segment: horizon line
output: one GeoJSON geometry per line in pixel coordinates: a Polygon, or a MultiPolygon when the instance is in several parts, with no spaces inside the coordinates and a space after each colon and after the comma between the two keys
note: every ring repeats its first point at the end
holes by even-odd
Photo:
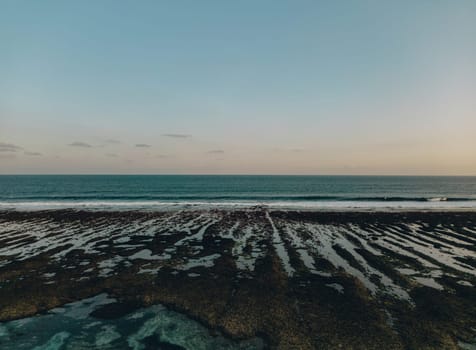
{"type": "Polygon", "coordinates": [[[476,174],[471,175],[463,174],[458,175],[452,174],[297,174],[293,173],[287,174],[278,174],[260,173],[256,174],[250,173],[226,173],[222,174],[206,173],[151,173],[153,174],[145,173],[127,173],[123,174],[111,173],[39,173],[7,173],[5,174],[0,174],[0,176],[274,176],[279,177],[277,176],[316,177],[320,176],[323,177],[396,177],[476,177],[476,174]]]}

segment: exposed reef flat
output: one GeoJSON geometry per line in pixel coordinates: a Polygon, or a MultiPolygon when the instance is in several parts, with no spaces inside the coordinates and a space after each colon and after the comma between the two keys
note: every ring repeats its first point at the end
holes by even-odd
{"type": "Polygon", "coordinates": [[[28,212],[8,211],[0,212],[0,322],[28,317],[73,302],[105,293],[118,302],[98,312],[113,318],[146,306],[161,304],[182,313],[236,341],[260,337],[273,349],[457,349],[476,342],[476,212],[355,212],[269,211],[265,207],[245,210],[183,210],[160,212],[123,211],[115,212],[57,210],[28,212]]]}

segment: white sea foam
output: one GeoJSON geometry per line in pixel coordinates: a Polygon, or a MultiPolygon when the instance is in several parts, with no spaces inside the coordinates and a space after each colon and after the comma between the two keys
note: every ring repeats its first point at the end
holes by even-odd
{"type": "Polygon", "coordinates": [[[146,209],[172,209],[192,207],[195,208],[207,208],[211,207],[226,208],[240,207],[241,208],[249,208],[259,206],[264,206],[269,208],[284,209],[315,209],[330,210],[334,209],[339,210],[345,209],[350,210],[354,209],[391,210],[404,210],[408,209],[421,210],[455,210],[459,209],[472,210],[476,210],[476,200],[460,201],[439,200],[417,201],[361,201],[357,200],[339,201],[332,200],[324,201],[296,201],[292,200],[286,201],[258,201],[254,200],[244,201],[235,200],[211,201],[160,201],[156,200],[142,201],[106,201],[102,200],[86,201],[38,201],[20,202],[0,201],[0,209],[34,210],[55,209],[67,209],[65,208],[96,210],[94,209],[109,210],[146,209]]]}

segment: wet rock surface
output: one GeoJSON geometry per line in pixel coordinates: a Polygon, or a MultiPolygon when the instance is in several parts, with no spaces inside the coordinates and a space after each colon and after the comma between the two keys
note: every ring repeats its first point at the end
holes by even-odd
{"type": "MultiPolygon", "coordinates": [[[[476,212],[399,212],[389,213],[268,211],[265,207],[245,210],[181,210],[162,212],[129,211],[111,212],[61,210],[29,212],[0,212],[0,320],[5,321],[32,316],[75,301],[106,293],[118,302],[96,310],[95,315],[103,320],[119,318],[139,308],[160,303],[187,315],[212,330],[219,331],[235,341],[260,336],[271,349],[457,349],[462,344],[472,344],[476,335],[476,268],[476,212]]],[[[152,349],[157,339],[149,339],[152,349]]]]}

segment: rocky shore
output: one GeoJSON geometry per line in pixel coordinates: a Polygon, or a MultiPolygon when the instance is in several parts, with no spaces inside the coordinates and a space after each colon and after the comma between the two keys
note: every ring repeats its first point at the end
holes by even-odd
{"type": "Polygon", "coordinates": [[[93,316],[100,318],[118,318],[144,306],[160,304],[191,317],[210,329],[236,340],[260,337],[270,349],[456,349],[476,343],[476,212],[396,212],[392,213],[268,211],[265,207],[243,210],[180,210],[163,212],[129,211],[112,212],[59,210],[26,212],[14,211],[0,212],[0,321],[4,322],[43,313],[62,305],[105,293],[117,301],[94,311],[93,316]]]}

